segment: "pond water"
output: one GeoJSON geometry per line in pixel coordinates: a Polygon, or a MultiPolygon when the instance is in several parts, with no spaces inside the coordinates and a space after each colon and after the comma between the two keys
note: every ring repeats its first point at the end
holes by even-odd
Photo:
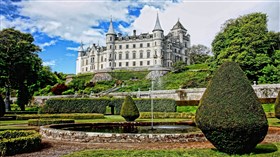
{"type": "Polygon", "coordinates": [[[154,125],[152,129],[152,127],[148,125],[144,125],[130,124],[129,123],[123,124],[115,124],[109,123],[111,124],[107,124],[91,125],[92,124],[87,125],[83,124],[84,125],[78,125],[66,126],[59,129],[77,131],[91,132],[106,133],[138,133],[146,133],[165,134],[186,133],[198,131],[200,130],[197,127],[188,125],[169,125],[171,124],[165,125],[154,125]]]}

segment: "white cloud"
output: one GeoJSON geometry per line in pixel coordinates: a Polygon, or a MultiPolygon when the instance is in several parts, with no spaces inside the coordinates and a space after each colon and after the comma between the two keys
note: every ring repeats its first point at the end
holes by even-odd
{"type": "Polygon", "coordinates": [[[220,1],[219,2],[191,1],[184,1],[181,3],[177,3],[169,5],[163,10],[158,10],[157,8],[150,6],[146,6],[142,9],[139,17],[132,23],[132,27],[128,28],[120,28],[120,30],[131,33],[133,29],[137,29],[138,33],[145,32],[151,32],[154,26],[156,17],[156,13],[159,12],[159,14],[161,25],[165,32],[163,33],[167,34],[179,18],[181,22],[188,31],[191,36],[191,44],[202,44],[210,47],[211,43],[215,36],[220,30],[221,25],[227,20],[232,18],[236,18],[242,15],[254,12],[262,12],[267,13],[269,18],[268,23],[268,27],[270,30],[279,31],[279,2],[271,2],[249,1],[245,2],[239,1],[240,2],[228,1],[224,2],[220,1]]]}
{"type": "Polygon", "coordinates": [[[50,60],[52,61],[45,61],[43,62],[43,66],[55,66],[56,65],[56,61],[54,60],[50,60]]]}
{"type": "MultiPolygon", "coordinates": [[[[51,37],[59,37],[63,40],[68,40],[76,42],[80,42],[82,41],[86,44],[97,43],[99,39],[100,44],[105,44],[105,34],[107,30],[101,30],[103,29],[96,30],[91,27],[94,26],[98,26],[101,21],[105,21],[109,22],[111,14],[113,18],[113,20],[124,21],[129,23],[133,21],[135,17],[129,16],[128,8],[139,7],[145,5],[145,4],[152,5],[163,8],[168,5],[170,1],[158,3],[158,2],[152,0],[138,1],[129,1],[97,0],[99,1],[91,0],[85,0],[81,1],[73,0],[60,0],[54,1],[31,0],[29,1],[14,2],[14,4],[18,5],[20,9],[19,10],[20,15],[25,16],[30,18],[28,19],[17,18],[12,21],[3,18],[4,23],[2,28],[9,27],[15,27],[18,29],[26,31],[26,30],[34,32],[37,31],[45,33],[51,37]]],[[[2,16],[1,19],[2,22],[2,16]]]]}
{"type": "Polygon", "coordinates": [[[41,51],[44,51],[44,48],[50,46],[55,45],[57,41],[58,40],[51,40],[51,41],[40,44],[39,43],[39,47],[43,50],[41,51]]]}
{"type": "Polygon", "coordinates": [[[75,57],[77,55],[70,53],[66,53],[65,56],[70,57],[75,57]]]}
{"type": "Polygon", "coordinates": [[[67,47],[66,50],[77,51],[78,51],[79,47],[67,47]]]}

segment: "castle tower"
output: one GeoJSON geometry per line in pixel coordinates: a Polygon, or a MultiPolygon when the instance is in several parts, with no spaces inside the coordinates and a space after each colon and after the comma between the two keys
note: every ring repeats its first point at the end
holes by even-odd
{"type": "Polygon", "coordinates": [[[110,24],[108,31],[106,35],[106,39],[107,55],[107,59],[108,59],[106,64],[106,68],[109,69],[114,69],[114,64],[115,60],[114,56],[115,42],[116,34],[113,27],[112,19],[111,17],[110,24]]]}
{"type": "Polygon", "coordinates": [[[81,68],[82,66],[82,57],[85,52],[83,46],[84,45],[82,41],[78,50],[78,56],[76,62],[76,74],[78,74],[82,72],[81,68]]]}
{"type": "Polygon", "coordinates": [[[157,17],[156,21],[155,26],[152,32],[153,32],[153,46],[154,50],[153,54],[154,60],[154,65],[157,66],[162,66],[163,64],[163,44],[164,32],[161,27],[158,15],[157,13],[157,17]]]}

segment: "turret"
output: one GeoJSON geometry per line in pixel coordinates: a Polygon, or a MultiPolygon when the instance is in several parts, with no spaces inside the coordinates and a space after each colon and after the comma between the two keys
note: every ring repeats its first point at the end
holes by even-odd
{"type": "Polygon", "coordinates": [[[106,67],[110,69],[113,69],[114,67],[114,56],[113,58],[114,54],[115,42],[116,34],[113,27],[112,19],[111,17],[110,24],[108,31],[106,35],[106,42],[107,52],[107,56],[108,60],[107,65],[106,67]]]}
{"type": "Polygon", "coordinates": [[[164,32],[161,27],[158,14],[157,15],[155,26],[152,32],[153,32],[153,42],[154,40],[153,44],[154,50],[153,54],[154,58],[154,65],[157,66],[162,66],[163,64],[163,52],[162,47],[163,49],[163,44],[164,32]]]}
{"type": "Polygon", "coordinates": [[[78,50],[78,57],[76,61],[76,74],[77,74],[81,73],[81,69],[82,63],[81,64],[82,60],[81,57],[82,57],[85,51],[84,50],[83,45],[84,45],[82,41],[78,50]]]}

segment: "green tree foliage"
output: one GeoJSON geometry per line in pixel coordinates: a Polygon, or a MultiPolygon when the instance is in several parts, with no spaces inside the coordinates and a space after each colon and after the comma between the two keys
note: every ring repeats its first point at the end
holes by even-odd
{"type": "Polygon", "coordinates": [[[21,109],[21,110],[25,110],[25,106],[31,98],[34,91],[34,87],[39,76],[38,73],[42,68],[42,62],[37,53],[40,49],[39,47],[33,44],[34,39],[31,34],[23,33],[12,28],[4,29],[0,32],[0,76],[1,86],[9,89],[10,88],[18,90],[18,95],[17,102],[21,109]]]}
{"type": "Polygon", "coordinates": [[[278,83],[280,80],[279,70],[280,64],[279,60],[280,56],[279,50],[280,50],[280,32],[268,32],[267,25],[267,18],[266,14],[260,13],[253,13],[246,15],[242,16],[236,19],[231,19],[225,22],[220,31],[215,37],[212,43],[212,50],[214,54],[215,65],[219,65],[226,61],[233,61],[238,63],[251,81],[257,81],[260,83],[278,83]]]}
{"type": "Polygon", "coordinates": [[[199,44],[198,45],[194,45],[191,47],[190,54],[190,64],[196,64],[205,63],[207,59],[209,59],[210,58],[209,53],[210,53],[210,49],[207,47],[203,45],[199,44]]]}
{"type": "Polygon", "coordinates": [[[280,90],[279,92],[275,102],[275,117],[279,119],[280,119],[280,90]]]}
{"type": "Polygon", "coordinates": [[[3,117],[5,113],[5,105],[4,101],[2,97],[2,95],[0,95],[0,117],[3,117]]]}
{"type": "Polygon", "coordinates": [[[133,121],[139,117],[140,115],[139,111],[135,103],[131,97],[132,96],[126,96],[126,97],[123,103],[121,108],[120,115],[124,118],[125,118],[126,121],[133,121]]]}
{"type": "Polygon", "coordinates": [[[188,70],[187,65],[185,62],[181,61],[179,61],[175,62],[172,66],[173,70],[173,73],[178,73],[188,70]]]}
{"type": "Polygon", "coordinates": [[[268,124],[265,113],[257,97],[246,76],[237,63],[231,62],[225,62],[215,73],[200,101],[199,106],[197,110],[195,119],[198,127],[202,130],[206,137],[218,150],[231,154],[238,154],[249,153],[254,149],[256,145],[264,139],[267,133],[268,128],[268,124]]]}

